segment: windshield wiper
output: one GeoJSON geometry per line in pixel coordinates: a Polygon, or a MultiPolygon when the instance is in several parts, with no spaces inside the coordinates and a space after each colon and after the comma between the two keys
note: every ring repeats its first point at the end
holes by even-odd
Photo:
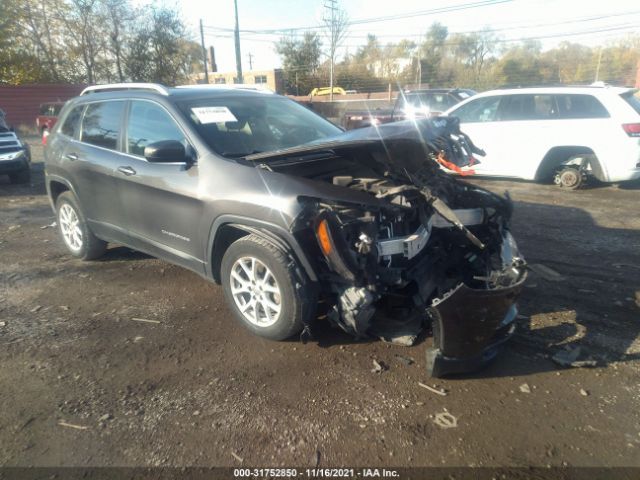
{"type": "Polygon", "coordinates": [[[260,150],[252,150],[254,151],[246,152],[221,152],[221,155],[227,158],[234,158],[232,159],[242,158],[246,157],[250,155],[261,153],[264,151],[260,150]]]}

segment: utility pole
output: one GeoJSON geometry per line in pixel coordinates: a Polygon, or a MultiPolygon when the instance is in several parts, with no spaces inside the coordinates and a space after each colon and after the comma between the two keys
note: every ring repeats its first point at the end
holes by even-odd
{"type": "Polygon", "coordinates": [[[208,85],[209,81],[207,61],[207,53],[205,45],[203,27],[203,22],[201,18],[200,20],[200,27],[201,45],[203,57],[204,71],[204,75],[205,81],[208,85]]]}
{"type": "Polygon", "coordinates": [[[237,0],[234,0],[235,10],[235,45],[236,63],[237,75],[238,83],[243,83],[242,67],[241,62],[241,56],[240,41],[239,28],[238,11],[237,0]]]}
{"type": "Polygon", "coordinates": [[[417,58],[417,77],[416,82],[418,85],[418,89],[421,89],[422,67],[421,69],[421,56],[420,47],[418,47],[417,58]]]}
{"type": "Polygon", "coordinates": [[[335,13],[337,9],[336,2],[338,0],[327,0],[324,6],[329,12],[329,18],[324,20],[329,22],[330,26],[330,101],[333,102],[334,69],[336,44],[335,32],[336,26],[335,13]]]}
{"type": "Polygon", "coordinates": [[[252,61],[252,60],[254,56],[252,53],[248,53],[248,57],[249,61],[250,71],[253,70],[252,61]]]}
{"type": "Polygon", "coordinates": [[[598,61],[596,71],[595,78],[594,82],[597,82],[599,79],[599,73],[601,64],[602,54],[602,45],[599,49],[598,61]]]}

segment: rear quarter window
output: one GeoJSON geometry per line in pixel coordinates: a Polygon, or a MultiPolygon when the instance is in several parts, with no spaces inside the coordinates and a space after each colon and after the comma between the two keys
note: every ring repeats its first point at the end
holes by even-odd
{"type": "Polygon", "coordinates": [[[84,105],[73,108],[67,116],[60,130],[61,133],[67,136],[74,138],[78,129],[81,116],[84,105]]]}
{"type": "Polygon", "coordinates": [[[638,113],[640,115],[640,90],[637,90],[626,93],[620,96],[638,113]]]}
{"type": "Polygon", "coordinates": [[[582,94],[564,94],[555,96],[559,111],[559,117],[565,119],[578,119],[601,118],[609,118],[609,113],[599,100],[592,95],[582,94]]]}

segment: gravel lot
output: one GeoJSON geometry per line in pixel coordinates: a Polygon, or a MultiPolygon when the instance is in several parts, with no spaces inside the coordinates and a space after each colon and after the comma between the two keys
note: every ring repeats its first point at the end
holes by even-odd
{"type": "Polygon", "coordinates": [[[532,271],[522,297],[518,335],[493,365],[478,374],[435,382],[425,377],[424,353],[429,337],[410,349],[377,342],[358,342],[320,322],[315,329],[316,339],[304,345],[296,341],[276,343],[255,337],[236,324],[223,300],[222,289],[179,267],[114,245],[100,262],[80,262],[66,254],[54,228],[47,227],[54,221],[44,190],[40,147],[34,141],[35,175],[31,186],[14,186],[0,178],[0,466],[152,466],[156,465],[247,466],[640,466],[640,185],[594,187],[568,193],[552,186],[493,180],[474,180],[479,184],[497,192],[509,190],[515,202],[514,233],[529,263],[553,269],[532,271]],[[555,353],[572,351],[580,346],[582,359],[597,361],[596,368],[561,368],[550,359],[555,353]],[[458,420],[453,428],[441,428],[434,420],[446,410],[458,420]],[[419,381],[446,390],[442,397],[418,385],[419,381]],[[384,373],[372,373],[374,359],[390,366],[384,373]]]}

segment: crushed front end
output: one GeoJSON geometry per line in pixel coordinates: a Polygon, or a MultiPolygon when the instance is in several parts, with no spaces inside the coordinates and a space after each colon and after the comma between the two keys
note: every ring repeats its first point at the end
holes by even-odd
{"type": "Polygon", "coordinates": [[[517,311],[515,303],[526,277],[525,263],[509,230],[512,205],[510,200],[446,174],[440,169],[436,158],[444,156],[461,164],[475,147],[450,131],[435,132],[432,124],[423,125],[417,139],[409,133],[397,134],[397,123],[377,129],[381,142],[349,141],[302,154],[294,159],[269,164],[269,168],[331,184],[327,192],[348,189],[354,193],[353,197],[313,193],[301,199],[305,207],[293,229],[318,262],[319,282],[329,306],[328,318],[346,332],[357,337],[377,337],[397,344],[412,345],[423,331],[433,333],[433,345],[427,352],[429,374],[437,376],[474,370],[495,356],[497,346],[512,334],[517,311]]]}

